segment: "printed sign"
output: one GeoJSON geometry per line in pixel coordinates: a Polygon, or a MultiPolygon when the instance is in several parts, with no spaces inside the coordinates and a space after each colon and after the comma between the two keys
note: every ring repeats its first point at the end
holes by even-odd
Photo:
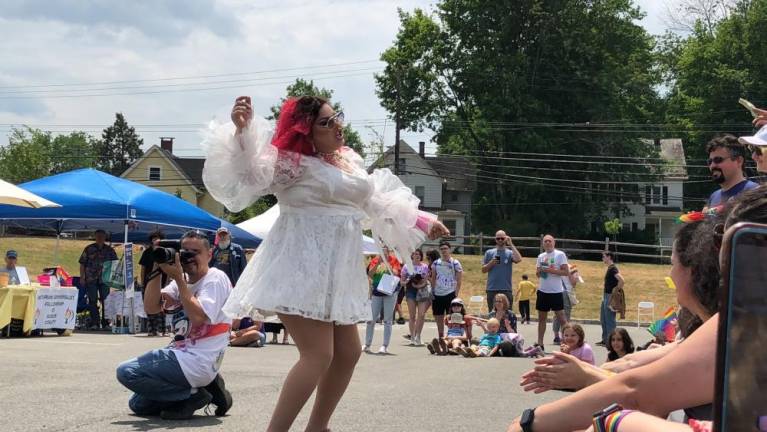
{"type": "Polygon", "coordinates": [[[128,298],[132,297],[134,292],[133,259],[133,243],[126,243],[124,246],[125,279],[125,290],[128,298]]]}
{"type": "Polygon", "coordinates": [[[76,318],[76,313],[78,293],[78,289],[68,288],[39,288],[36,293],[36,306],[33,329],[74,329],[76,318]]]}

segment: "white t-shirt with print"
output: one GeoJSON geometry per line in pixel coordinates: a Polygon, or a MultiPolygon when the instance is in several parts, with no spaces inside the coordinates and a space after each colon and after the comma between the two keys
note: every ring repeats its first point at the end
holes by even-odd
{"type": "Polygon", "coordinates": [[[435,286],[432,293],[436,296],[444,296],[456,291],[457,285],[457,274],[463,271],[461,264],[457,259],[451,257],[450,262],[443,261],[441,258],[436,260],[432,265],[432,269],[436,275],[435,286]]]}
{"type": "MultiPolygon", "coordinates": [[[[568,263],[565,253],[555,248],[551,253],[546,252],[542,253],[538,256],[536,264],[537,268],[554,268],[558,270],[564,265],[568,263]]],[[[563,284],[563,280],[564,276],[541,272],[539,278],[539,285],[538,290],[545,293],[561,293],[564,291],[563,284]]]]}
{"type": "MultiPolygon", "coordinates": [[[[229,342],[229,331],[211,336],[206,336],[212,325],[224,323],[231,325],[232,320],[223,313],[222,309],[227,300],[232,289],[229,279],[223,271],[215,268],[210,268],[205,276],[194,284],[189,284],[188,287],[199,302],[208,318],[208,322],[201,326],[192,327],[183,309],[179,308],[177,312],[172,314],[173,329],[175,336],[174,341],[169,347],[174,353],[184,374],[191,386],[196,388],[208,385],[215,377],[220,367],[225,350],[229,342]]],[[[180,305],[178,286],[174,280],[160,291],[175,301],[175,305],[180,305]]],[[[166,301],[165,307],[168,309],[174,306],[173,301],[166,301]]]]}

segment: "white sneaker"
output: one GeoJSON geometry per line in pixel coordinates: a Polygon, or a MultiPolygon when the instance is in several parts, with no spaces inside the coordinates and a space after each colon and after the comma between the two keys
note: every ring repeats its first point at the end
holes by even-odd
{"type": "Polygon", "coordinates": [[[417,346],[423,346],[423,344],[420,339],[420,336],[419,336],[414,339],[414,345],[417,346]]]}
{"type": "Polygon", "coordinates": [[[378,354],[389,354],[388,350],[386,346],[381,346],[378,351],[378,354]]]}
{"type": "Polygon", "coordinates": [[[409,346],[416,346],[416,339],[415,337],[411,337],[410,339],[409,346]]]}
{"type": "Polygon", "coordinates": [[[371,353],[371,349],[370,346],[366,345],[362,345],[362,351],[366,353],[371,353]]]}

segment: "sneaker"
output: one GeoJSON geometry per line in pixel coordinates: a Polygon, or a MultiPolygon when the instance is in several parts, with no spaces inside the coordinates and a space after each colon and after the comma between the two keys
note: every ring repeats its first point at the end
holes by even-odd
{"type": "Polygon", "coordinates": [[[464,347],[460,347],[456,350],[464,357],[467,358],[469,357],[468,350],[464,347]]]}
{"type": "Polygon", "coordinates": [[[448,348],[447,344],[444,339],[440,338],[439,337],[438,342],[441,349],[439,350],[443,352],[446,354],[448,353],[448,348]]]}
{"type": "Polygon", "coordinates": [[[378,351],[377,353],[380,354],[385,354],[383,355],[389,354],[388,350],[386,346],[381,346],[378,351]]]}
{"type": "Polygon", "coordinates": [[[400,325],[404,325],[406,321],[405,320],[403,317],[401,317],[396,320],[396,323],[400,325]]]}
{"type": "Polygon", "coordinates": [[[427,344],[426,347],[430,354],[435,355],[436,353],[435,349],[432,344],[427,344]]]}
{"type": "Polygon", "coordinates": [[[465,349],[467,353],[467,357],[470,358],[476,358],[477,356],[476,352],[474,350],[470,349],[465,349]]]}
{"type": "Polygon", "coordinates": [[[432,352],[432,351],[436,354],[440,354],[442,353],[442,349],[438,339],[434,338],[429,346],[433,347],[432,348],[432,349],[428,351],[432,352]]]}
{"type": "Polygon", "coordinates": [[[161,418],[165,420],[185,420],[193,418],[195,411],[204,407],[210,403],[212,399],[211,394],[203,388],[199,388],[197,392],[185,400],[180,402],[175,408],[171,409],[162,410],[160,414],[161,418]]]}
{"type": "Polygon", "coordinates": [[[217,374],[213,381],[204,388],[205,390],[209,392],[212,398],[210,402],[216,405],[215,416],[224,416],[233,404],[232,394],[227,390],[226,390],[224,381],[221,375],[217,374]]]}
{"type": "Polygon", "coordinates": [[[411,338],[408,344],[408,346],[415,346],[415,338],[411,338]]]}
{"type": "Polygon", "coordinates": [[[366,353],[371,353],[371,349],[370,346],[366,345],[362,345],[362,351],[366,353]]]}
{"type": "Polygon", "coordinates": [[[417,346],[423,346],[423,344],[420,339],[420,337],[415,337],[413,340],[414,345],[417,346]]]}

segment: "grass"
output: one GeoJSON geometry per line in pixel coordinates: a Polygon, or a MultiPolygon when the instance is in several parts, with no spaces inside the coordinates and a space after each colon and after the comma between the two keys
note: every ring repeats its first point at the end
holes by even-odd
{"type": "MultiPolygon", "coordinates": [[[[60,239],[57,261],[54,257],[56,240],[51,238],[29,237],[0,237],[0,251],[15,249],[19,254],[18,265],[27,267],[31,278],[40,273],[43,268],[61,264],[72,276],[77,276],[79,272],[78,260],[83,248],[91,241],[60,239]]],[[[639,301],[653,301],[656,305],[656,318],[668,307],[676,304],[676,293],[667,287],[663,278],[668,275],[669,265],[639,264],[627,263],[618,265],[626,283],[625,287],[627,308],[625,320],[636,321],[636,306],[639,301]]],[[[572,309],[572,317],[578,319],[598,319],[603,289],[605,266],[601,261],[570,261],[577,265],[585,283],[576,286],[576,293],[580,303],[572,309]]],[[[466,302],[471,295],[485,295],[486,275],[481,273],[480,256],[470,255],[454,255],[460,261],[464,269],[463,287],[461,296],[466,302]]],[[[513,273],[513,281],[515,289],[524,273],[535,283],[535,257],[525,257],[521,263],[514,266],[513,273]]],[[[134,273],[138,275],[138,261],[140,254],[138,247],[134,247],[134,273]]],[[[534,314],[534,298],[531,307],[534,314]]],[[[514,310],[519,312],[515,303],[514,310]]]]}

